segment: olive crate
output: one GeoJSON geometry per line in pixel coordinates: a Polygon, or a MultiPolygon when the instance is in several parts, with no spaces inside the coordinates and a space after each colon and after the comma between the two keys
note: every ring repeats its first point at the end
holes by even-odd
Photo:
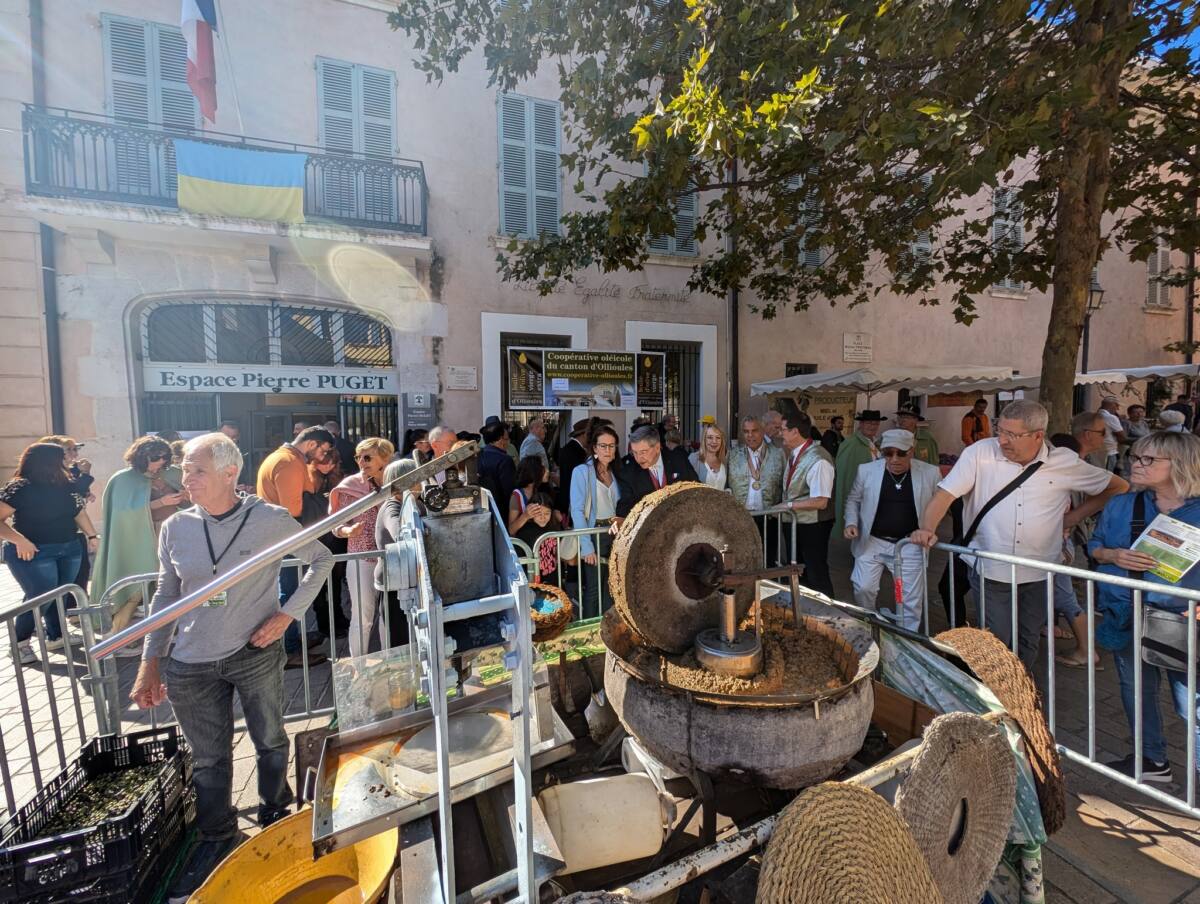
{"type": "Polygon", "coordinates": [[[106,900],[89,896],[85,890],[121,882],[125,901],[168,844],[175,844],[189,813],[194,811],[191,792],[191,755],[177,726],[171,725],[121,736],[99,736],[83,747],[78,758],[50,781],[33,798],[0,827],[0,903],[106,900]],[[93,825],[47,837],[39,837],[44,828],[88,781],[104,774],[149,765],[161,765],[154,780],[124,813],[93,825]]]}

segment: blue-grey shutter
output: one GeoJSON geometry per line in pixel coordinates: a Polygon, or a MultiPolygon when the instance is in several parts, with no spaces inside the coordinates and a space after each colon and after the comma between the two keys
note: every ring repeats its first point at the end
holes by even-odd
{"type": "Polygon", "coordinates": [[[560,178],[560,125],[559,106],[557,102],[529,99],[532,110],[531,146],[533,150],[532,185],[532,194],[534,201],[534,217],[530,234],[558,233],[561,217],[560,178]]]}
{"type": "Polygon", "coordinates": [[[531,237],[544,232],[558,233],[561,213],[560,164],[560,115],[558,103],[503,92],[498,98],[498,132],[500,227],[502,233],[531,237]]]}
{"type": "MultiPolygon", "coordinates": [[[[806,233],[800,240],[800,259],[804,266],[810,268],[818,268],[822,266],[824,259],[822,248],[808,238],[806,233]]],[[[819,200],[804,196],[800,202],[799,221],[806,229],[818,225],[820,220],[821,209],[819,200]]],[[[803,180],[799,174],[788,177],[787,183],[790,189],[799,190],[803,185],[803,180]]]]}
{"type": "MultiPolygon", "coordinates": [[[[917,259],[928,259],[932,253],[932,244],[931,233],[929,229],[917,229],[911,245],[911,255],[917,259]]],[[[927,173],[920,177],[921,190],[927,195],[932,186],[932,175],[927,173]]],[[[924,202],[915,205],[911,215],[914,219],[924,206],[924,202]]]]}
{"type": "Polygon", "coordinates": [[[693,189],[676,196],[672,206],[672,211],[674,218],[674,234],[655,235],[649,240],[648,247],[652,252],[676,255],[692,255],[696,254],[695,232],[698,204],[697,194],[693,189]]]}
{"type": "Polygon", "coordinates": [[[1147,261],[1147,282],[1146,307],[1166,308],[1170,307],[1170,286],[1162,281],[1169,276],[1171,267],[1170,252],[1170,244],[1166,238],[1159,236],[1156,240],[1155,247],[1147,261]]]}
{"type": "Polygon", "coordinates": [[[498,124],[500,181],[500,231],[505,234],[530,235],[531,201],[530,197],[529,154],[527,139],[529,129],[526,99],[515,94],[501,93],[498,99],[498,124]]]}
{"type": "MultiPolygon", "coordinates": [[[[336,154],[352,154],[354,150],[355,117],[354,110],[353,67],[349,64],[318,57],[317,64],[318,111],[318,141],[323,148],[336,154]]],[[[349,165],[342,169],[332,163],[322,167],[318,187],[317,208],[327,215],[343,218],[354,218],[357,206],[356,199],[354,168],[349,165]]]]}
{"type": "MultiPolygon", "coordinates": [[[[395,153],[394,97],[395,77],[391,71],[359,66],[357,72],[359,79],[357,111],[362,152],[369,157],[376,157],[390,162],[395,153]]],[[[364,219],[376,222],[394,222],[397,218],[397,197],[393,174],[389,166],[363,172],[364,219]]]]}
{"type": "Polygon", "coordinates": [[[186,82],[187,48],[185,40],[179,28],[157,24],[153,24],[158,64],[155,95],[158,103],[157,120],[169,129],[194,130],[199,123],[198,103],[186,82]]]}
{"type": "MultiPolygon", "coordinates": [[[[1002,248],[1014,253],[1020,250],[1024,243],[1022,210],[1017,199],[1017,190],[1012,188],[996,188],[993,197],[993,212],[992,243],[994,248],[1002,248]]],[[[997,288],[1014,291],[1024,291],[1024,283],[1008,276],[994,283],[997,288]]]]}

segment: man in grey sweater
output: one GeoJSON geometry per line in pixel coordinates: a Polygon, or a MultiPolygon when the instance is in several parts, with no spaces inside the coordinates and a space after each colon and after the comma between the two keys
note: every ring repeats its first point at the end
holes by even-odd
{"type": "MultiPolygon", "coordinates": [[[[281,639],[289,624],[303,617],[333,565],[328,549],[314,540],[291,554],[310,566],[292,597],[280,608],[278,596],[278,563],[252,575],[145,638],[141,665],[130,697],[142,708],[150,708],[168,698],[193,754],[199,844],[169,893],[170,901],[185,900],[238,841],[236,814],[232,804],[233,741],[233,692],[237,692],[255,748],[259,797],[258,823],[264,827],[284,816],[295,797],[287,781],[288,741],[283,722],[283,670],[286,657],[281,639]],[[167,657],[173,633],[176,643],[167,657]]],[[[220,433],[198,436],[186,445],[183,463],[183,488],[196,505],[167,519],[159,536],[160,573],[150,611],[156,613],[261,551],[296,533],[300,527],[285,509],[235,492],[243,458],[235,443],[220,433]]]]}

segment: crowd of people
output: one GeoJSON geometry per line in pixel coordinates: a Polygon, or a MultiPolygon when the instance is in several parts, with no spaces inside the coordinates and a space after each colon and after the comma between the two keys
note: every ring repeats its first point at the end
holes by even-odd
{"type": "MultiPolygon", "coordinates": [[[[901,593],[890,616],[903,628],[918,631],[927,613],[926,550],[944,539],[977,552],[1012,555],[1166,585],[1136,541],[1159,514],[1200,527],[1200,447],[1192,405],[1183,397],[1150,422],[1140,404],[1120,416],[1118,400],[1106,396],[1100,409],[1075,416],[1069,433],[1047,436],[1048,412],[1035,401],[1013,400],[992,420],[982,399],[962,420],[963,447],[957,456],[942,454],[919,407],[858,411],[849,436],[836,418],[819,427],[796,408],[742,417],[735,438],[706,416],[690,449],[675,417],[634,420],[622,455],[622,437],[610,420],[592,416],[569,426],[562,440],[541,417],[520,428],[490,416],[476,433],[442,426],[407,432],[398,451],[388,438],[367,436],[351,444],[336,422],[299,426],[292,439],[267,455],[252,478],[247,473],[234,421],[186,442],[161,434],[138,438],[124,454],[127,465],[103,486],[99,530],[86,509],[96,498],[91,466],[72,437],[48,436],[27,448],[0,494],[1,555],[29,600],[69,583],[111,602],[111,630],[118,631],[145,609],[157,612],[273,544],[390,484],[393,494],[292,553],[300,564],[264,570],[209,599],[131,650],[142,659],[131,697],[146,708],[169,698],[194,756],[201,844],[178,882],[193,890],[238,837],[231,801],[233,693],[239,696],[256,749],[261,825],[281,817],[294,798],[286,779],[287,741],[281,717],[284,668],[319,665],[324,640],[346,634],[352,656],[407,642],[407,619],[380,587],[378,551],[398,537],[404,495],[423,491],[403,476],[471,439],[482,443],[473,478],[495,499],[512,537],[539,554],[535,569],[541,582],[561,583],[590,615],[609,606],[607,563],[613,538],[638,502],[662,487],[693,481],[727,493],[758,518],[768,562],[799,562],[807,588],[833,597],[829,544],[834,536],[849,543],[855,603],[875,610],[883,572],[899,566],[901,593]],[[123,579],[156,572],[149,601],[140,582],[123,579]]],[[[1087,620],[1070,577],[1059,574],[1048,591],[1045,570],[965,554],[956,558],[955,594],[944,574],[939,590],[949,620],[985,627],[1015,649],[1032,672],[1045,634],[1051,656],[1058,625],[1047,625],[1047,595],[1077,649],[1061,656],[1065,666],[1087,666],[1087,620]]],[[[1096,594],[1096,647],[1111,652],[1132,733],[1136,663],[1131,592],[1116,584],[1100,584],[1096,594]]],[[[1181,719],[1198,703],[1187,695],[1186,671],[1143,664],[1143,776],[1148,782],[1172,780],[1157,701],[1163,679],[1181,719]]],[[[37,661],[31,639],[39,631],[50,654],[64,648],[66,629],[53,602],[21,616],[14,625],[20,664],[37,661]]],[[[1186,605],[1168,592],[1146,592],[1145,609],[1182,618],[1186,605]]],[[[1200,570],[1192,569],[1175,586],[1200,590],[1200,570]]],[[[1133,775],[1133,756],[1111,765],[1133,775]]]]}

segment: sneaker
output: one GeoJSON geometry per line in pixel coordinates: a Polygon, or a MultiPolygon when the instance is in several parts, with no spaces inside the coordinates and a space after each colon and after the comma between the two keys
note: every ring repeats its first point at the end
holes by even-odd
{"type": "Polygon", "coordinates": [[[36,655],[33,651],[31,641],[27,640],[17,642],[16,660],[21,666],[37,664],[38,660],[36,655]]]}
{"type": "Polygon", "coordinates": [[[56,652],[64,650],[66,646],[66,640],[69,639],[73,650],[82,648],[84,641],[82,635],[71,632],[69,635],[46,639],[46,650],[50,652],[56,652]]]}
{"type": "Polygon", "coordinates": [[[169,904],[185,904],[224,858],[248,837],[244,833],[240,832],[231,838],[218,841],[199,841],[168,891],[167,898],[169,904]]]}
{"type": "MultiPolygon", "coordinates": [[[[1157,762],[1143,755],[1142,762],[1142,782],[1170,784],[1173,780],[1172,770],[1168,761],[1157,762]]],[[[1135,775],[1135,756],[1131,754],[1122,759],[1105,764],[1114,770],[1131,777],[1135,775]]]]}

